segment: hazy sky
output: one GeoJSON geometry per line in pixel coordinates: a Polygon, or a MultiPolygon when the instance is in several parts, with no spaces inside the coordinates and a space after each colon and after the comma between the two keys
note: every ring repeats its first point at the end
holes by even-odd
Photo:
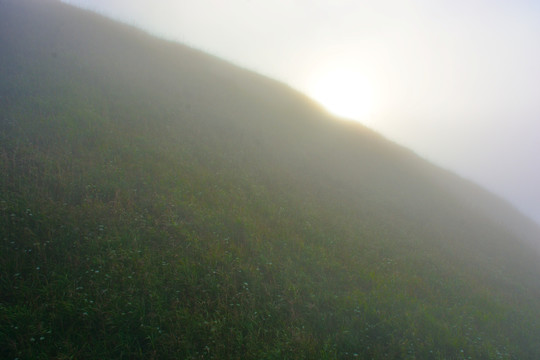
{"type": "MultiPolygon", "coordinates": [[[[297,0],[64,0],[141,27],[155,34],[190,45],[287,83],[305,93],[329,101],[354,101],[358,109],[350,109],[350,114],[387,137],[412,149],[422,156],[477,182],[498,193],[540,222],[540,57],[540,1],[528,0],[297,0]],[[321,87],[334,90],[329,93],[318,93],[321,87]],[[348,85],[343,77],[354,81],[348,85]]],[[[344,109],[351,104],[336,104],[344,109]]]]}

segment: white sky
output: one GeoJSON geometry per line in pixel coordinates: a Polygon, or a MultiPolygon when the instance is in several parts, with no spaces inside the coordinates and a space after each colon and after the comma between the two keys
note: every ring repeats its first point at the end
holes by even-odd
{"type": "Polygon", "coordinates": [[[353,70],[369,80],[374,104],[372,115],[364,122],[387,137],[412,149],[420,155],[479,183],[508,199],[540,223],[540,83],[540,1],[528,0],[234,0],[63,0],[70,3],[91,9],[143,28],[152,33],[187,44],[282,81],[308,94],[313,93],[314,82],[327,71],[338,68],[353,70]]]}

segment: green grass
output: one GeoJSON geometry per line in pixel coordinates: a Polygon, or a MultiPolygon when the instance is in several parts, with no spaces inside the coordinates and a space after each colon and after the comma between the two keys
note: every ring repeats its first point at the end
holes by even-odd
{"type": "Polygon", "coordinates": [[[335,122],[308,100],[281,85],[186,48],[151,38],[137,31],[57,3],[1,0],[0,5],[0,254],[0,357],[8,359],[209,359],[535,359],[539,357],[540,308],[537,254],[514,234],[512,227],[466,205],[458,195],[483,203],[501,203],[467,183],[428,164],[360,126],[335,122]]]}

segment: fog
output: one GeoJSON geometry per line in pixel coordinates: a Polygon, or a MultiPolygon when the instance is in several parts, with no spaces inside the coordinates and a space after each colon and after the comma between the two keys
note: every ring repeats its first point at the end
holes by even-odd
{"type": "Polygon", "coordinates": [[[214,0],[187,1],[183,0],[65,0],[70,3],[87,8],[140,27],[154,34],[192,46],[284,82],[309,95],[313,89],[313,83],[328,67],[354,69],[369,78],[375,103],[370,116],[359,120],[388,138],[406,146],[425,158],[479,183],[509,200],[528,215],[540,223],[540,169],[537,158],[540,148],[540,40],[540,3],[533,1],[401,1],[395,0],[373,1],[306,1],[233,0],[225,2],[214,0]]]}

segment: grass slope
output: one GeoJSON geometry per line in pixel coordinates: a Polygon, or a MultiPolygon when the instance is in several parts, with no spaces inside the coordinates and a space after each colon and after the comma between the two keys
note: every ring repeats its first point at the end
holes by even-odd
{"type": "Polygon", "coordinates": [[[540,314],[537,254],[518,229],[526,226],[528,237],[537,236],[536,228],[499,200],[468,183],[429,164],[361,126],[336,121],[303,96],[282,85],[183,46],[159,40],[131,28],[52,1],[0,0],[0,353],[2,358],[85,359],[130,358],[189,359],[353,359],[357,358],[418,359],[539,359],[540,314]]]}

